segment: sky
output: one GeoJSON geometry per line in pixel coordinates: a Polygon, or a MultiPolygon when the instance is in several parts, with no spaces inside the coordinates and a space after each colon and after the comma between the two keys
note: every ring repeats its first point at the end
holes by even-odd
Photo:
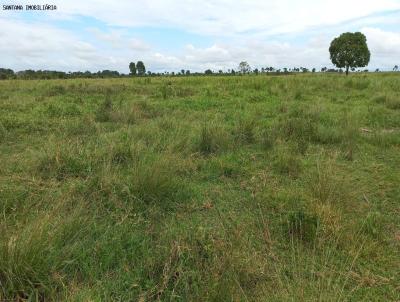
{"type": "Polygon", "coordinates": [[[371,54],[369,69],[390,70],[395,65],[400,65],[400,0],[196,0],[50,0],[46,2],[23,0],[0,0],[0,67],[16,70],[33,69],[71,71],[95,71],[107,69],[127,73],[129,62],[143,60],[148,70],[155,72],[189,70],[202,72],[207,69],[228,71],[237,68],[240,61],[247,61],[252,68],[272,67],[279,68],[303,67],[310,68],[333,67],[330,61],[328,49],[331,41],[342,33],[360,31],[366,35],[371,54]],[[56,11],[17,11],[3,10],[3,5],[15,5],[38,4],[52,4],[58,6],[56,11]]]}

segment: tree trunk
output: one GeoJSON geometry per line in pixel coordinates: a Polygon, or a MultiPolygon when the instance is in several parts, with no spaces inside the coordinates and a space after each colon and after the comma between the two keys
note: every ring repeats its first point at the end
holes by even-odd
{"type": "Polygon", "coordinates": [[[349,72],[349,66],[346,66],[346,76],[348,76],[349,72]]]}

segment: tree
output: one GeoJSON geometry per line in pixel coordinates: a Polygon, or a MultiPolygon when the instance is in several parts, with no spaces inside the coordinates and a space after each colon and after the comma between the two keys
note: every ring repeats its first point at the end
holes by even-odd
{"type": "Polygon", "coordinates": [[[14,71],[10,69],[8,69],[0,68],[0,80],[3,79],[10,79],[14,77],[14,71]]]}
{"type": "Polygon", "coordinates": [[[131,75],[135,76],[137,72],[136,66],[134,62],[131,62],[129,65],[130,75],[131,75]]]}
{"type": "Polygon", "coordinates": [[[208,69],[205,71],[206,76],[207,75],[211,75],[213,73],[212,70],[208,69]]]}
{"type": "Polygon", "coordinates": [[[349,72],[349,68],[363,67],[367,66],[370,60],[371,55],[367,44],[367,40],[364,34],[360,32],[353,33],[347,32],[334,39],[331,43],[329,50],[331,60],[334,65],[339,68],[345,68],[347,76],[349,72]]]}
{"type": "Polygon", "coordinates": [[[393,71],[398,71],[399,70],[399,66],[397,65],[395,65],[393,69],[393,71]]]}
{"type": "Polygon", "coordinates": [[[146,69],[144,63],[142,61],[138,61],[136,65],[138,75],[140,76],[145,75],[146,71],[146,69]]]}
{"type": "Polygon", "coordinates": [[[249,73],[251,71],[251,67],[250,66],[247,62],[243,61],[241,62],[240,63],[238,68],[240,73],[241,72],[242,74],[249,73]]]}

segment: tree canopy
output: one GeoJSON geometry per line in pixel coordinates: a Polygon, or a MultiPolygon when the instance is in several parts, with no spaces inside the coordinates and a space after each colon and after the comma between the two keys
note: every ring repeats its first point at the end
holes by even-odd
{"type": "Polygon", "coordinates": [[[141,76],[145,75],[146,71],[146,69],[144,63],[142,61],[138,61],[136,65],[137,72],[139,76],[141,76]]]}
{"type": "Polygon", "coordinates": [[[337,67],[346,69],[346,74],[347,76],[350,68],[354,68],[367,66],[370,60],[370,52],[368,48],[366,36],[360,32],[351,33],[347,32],[334,39],[331,43],[329,50],[332,63],[337,67]]]}
{"type": "Polygon", "coordinates": [[[241,73],[246,74],[244,73],[249,73],[251,71],[251,67],[250,66],[246,61],[242,61],[242,63],[241,61],[238,68],[241,73]]]}
{"type": "Polygon", "coordinates": [[[129,65],[130,75],[134,75],[132,76],[136,75],[137,71],[136,66],[134,62],[131,62],[129,65]]]}

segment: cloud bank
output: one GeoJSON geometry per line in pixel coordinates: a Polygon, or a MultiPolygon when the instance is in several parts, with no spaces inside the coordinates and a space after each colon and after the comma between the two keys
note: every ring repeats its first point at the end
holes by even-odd
{"type": "Polygon", "coordinates": [[[192,0],[162,0],[134,1],[122,0],[118,2],[107,0],[64,1],[56,0],[57,12],[24,14],[0,11],[0,66],[18,70],[25,69],[91,70],[110,69],[127,72],[128,61],[142,59],[151,71],[190,69],[197,72],[210,68],[215,70],[236,68],[240,61],[246,60],[254,67],[317,67],[330,66],[328,49],[331,39],[345,31],[362,31],[367,37],[372,56],[370,67],[388,69],[400,63],[400,0],[365,1],[357,0],[337,0],[333,1],[299,0],[262,1],[256,0],[237,1],[215,0],[196,1],[192,0]],[[184,33],[185,37],[177,46],[167,42],[184,33]],[[162,38],[159,42],[148,30],[159,31],[162,38]]]}

